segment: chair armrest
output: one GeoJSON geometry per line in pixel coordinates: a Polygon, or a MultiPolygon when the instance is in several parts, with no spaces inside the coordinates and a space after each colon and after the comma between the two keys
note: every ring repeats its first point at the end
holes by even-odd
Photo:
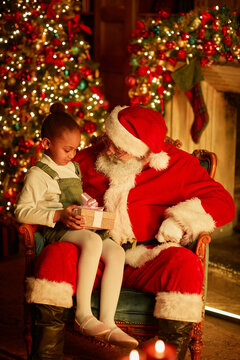
{"type": "Polygon", "coordinates": [[[18,232],[23,235],[23,237],[25,248],[25,273],[24,277],[26,278],[33,275],[34,269],[35,250],[34,233],[37,229],[39,225],[25,224],[21,224],[18,229],[18,232]]]}
{"type": "Polygon", "coordinates": [[[206,245],[210,243],[211,241],[211,236],[210,234],[206,232],[202,232],[199,236],[197,240],[197,243],[195,252],[197,256],[200,260],[202,264],[203,268],[205,268],[205,261],[206,249],[206,245]]]}
{"type": "Polygon", "coordinates": [[[23,235],[24,242],[26,250],[25,251],[25,255],[34,255],[35,253],[34,233],[37,229],[38,225],[25,224],[21,224],[18,229],[19,233],[23,235]]]}

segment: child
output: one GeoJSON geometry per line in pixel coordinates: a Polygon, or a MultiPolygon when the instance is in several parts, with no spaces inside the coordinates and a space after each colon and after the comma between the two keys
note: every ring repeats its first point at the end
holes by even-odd
{"type": "Polygon", "coordinates": [[[100,336],[110,343],[118,345],[136,347],[139,343],[115,325],[114,318],[122,281],[125,257],[124,249],[108,237],[104,240],[95,232],[84,228],[85,220],[83,216],[75,215],[73,210],[81,205],[82,186],[78,164],[71,161],[80,143],[80,129],[78,125],[70,115],[66,113],[62,103],[57,102],[50,107],[51,114],[47,116],[42,126],[41,133],[44,152],[42,159],[29,170],[25,178],[24,185],[15,212],[16,217],[19,222],[43,225],[43,233],[47,242],[62,241],[71,242],[80,248],[81,252],[78,264],[78,280],[76,294],[76,305],[75,324],[81,333],[88,336],[100,336]],[[100,258],[100,256],[105,264],[101,285],[100,312],[99,320],[93,316],[91,309],[91,295],[100,258]]]}

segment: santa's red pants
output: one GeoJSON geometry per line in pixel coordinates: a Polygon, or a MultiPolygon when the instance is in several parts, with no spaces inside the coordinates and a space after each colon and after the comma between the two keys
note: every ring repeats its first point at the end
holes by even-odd
{"type": "MultiPolygon", "coordinates": [[[[161,251],[154,259],[147,262],[142,266],[137,269],[127,265],[124,272],[123,287],[156,294],[156,303],[154,315],[159,318],[168,318],[177,320],[192,321],[199,321],[201,317],[202,303],[201,293],[203,278],[203,270],[200,261],[192,251],[182,247],[171,247],[161,251]]],[[[50,282],[64,283],[71,284],[74,294],[76,287],[77,269],[76,265],[79,257],[79,249],[71,243],[56,242],[43,249],[37,260],[35,270],[35,279],[44,279],[50,282]]],[[[95,283],[94,288],[99,288],[104,264],[100,261],[95,283]]],[[[50,305],[57,305],[53,303],[50,305]]]]}

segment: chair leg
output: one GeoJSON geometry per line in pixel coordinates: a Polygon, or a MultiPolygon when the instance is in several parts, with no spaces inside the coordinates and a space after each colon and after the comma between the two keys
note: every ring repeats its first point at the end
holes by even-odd
{"type": "Polygon", "coordinates": [[[193,323],[193,328],[191,334],[191,340],[189,346],[189,347],[191,354],[191,359],[194,360],[200,360],[203,346],[202,337],[202,322],[198,323],[193,323]]]}

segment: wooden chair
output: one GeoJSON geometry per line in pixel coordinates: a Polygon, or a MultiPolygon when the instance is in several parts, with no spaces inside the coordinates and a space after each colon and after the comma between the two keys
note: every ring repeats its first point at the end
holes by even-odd
{"type": "MultiPolygon", "coordinates": [[[[138,291],[123,288],[121,291],[115,318],[118,325],[125,331],[142,342],[154,337],[156,337],[157,331],[156,319],[152,316],[155,302],[155,295],[138,291]]],[[[19,232],[23,237],[25,245],[25,278],[33,276],[34,270],[34,264],[36,253],[35,242],[34,238],[38,237],[37,241],[41,240],[41,236],[37,229],[37,225],[23,224],[19,226],[19,232]]],[[[208,261],[208,249],[211,238],[210,233],[201,233],[197,240],[189,247],[197,256],[200,260],[204,271],[204,280],[202,290],[202,297],[205,305],[207,283],[208,261]]],[[[201,355],[203,344],[202,340],[204,317],[205,312],[203,306],[202,313],[202,319],[200,323],[194,323],[189,347],[191,352],[191,356],[192,360],[199,360],[201,355]]],[[[201,165],[205,168],[213,179],[214,177],[217,165],[217,158],[214,153],[204,150],[195,150],[192,154],[198,158],[201,165]]],[[[31,305],[24,302],[24,309],[25,337],[27,347],[28,359],[30,354],[32,341],[31,334],[31,305]]],[[[93,313],[98,317],[99,305],[99,292],[94,290],[92,298],[92,305],[93,313]]],[[[181,147],[181,143],[179,140],[175,141],[168,137],[167,142],[173,144],[177,147],[181,147]]],[[[66,314],[66,318],[73,320],[74,311],[67,309],[66,314]]]]}

